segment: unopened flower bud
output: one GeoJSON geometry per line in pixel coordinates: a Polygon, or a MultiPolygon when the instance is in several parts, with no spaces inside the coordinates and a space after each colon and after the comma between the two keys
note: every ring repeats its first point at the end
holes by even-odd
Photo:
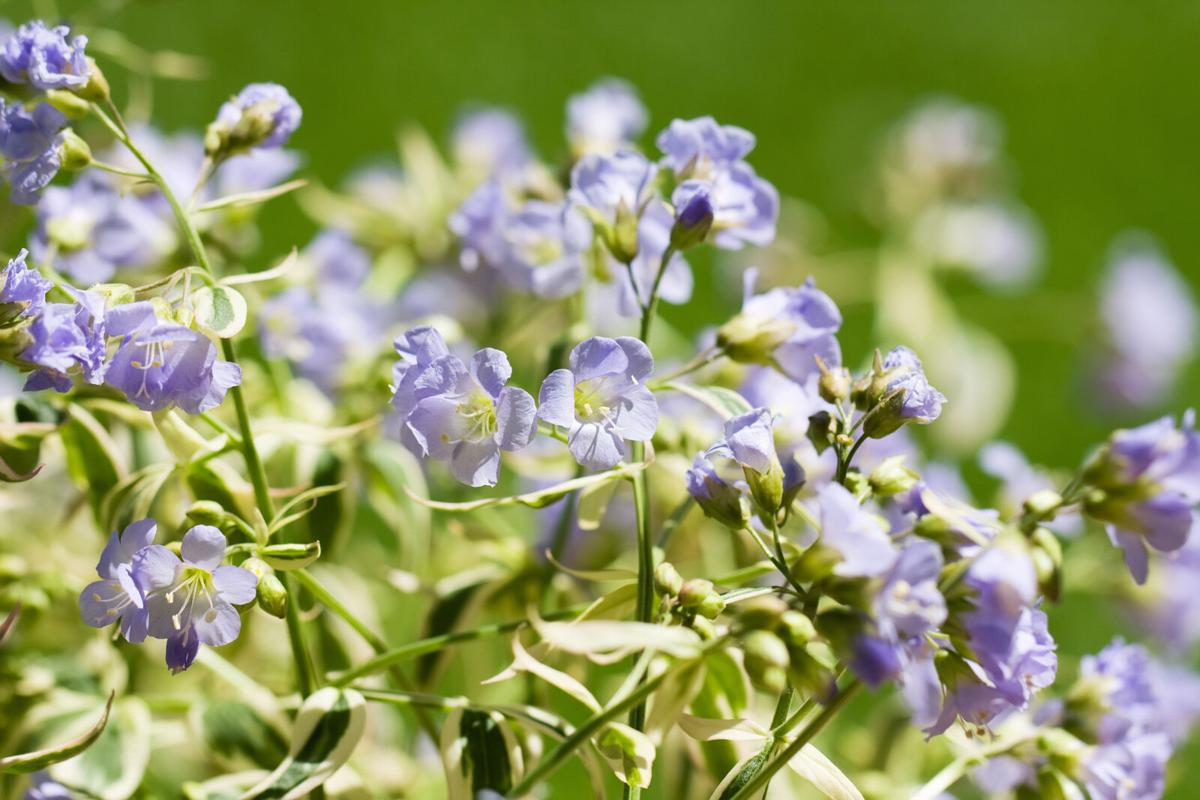
{"type": "Polygon", "coordinates": [[[799,611],[789,610],[780,617],[780,633],[789,645],[799,645],[804,644],[816,638],[817,632],[813,623],[806,615],[799,611]]]}
{"type": "Polygon", "coordinates": [[[686,624],[690,629],[694,631],[705,641],[710,641],[716,638],[717,634],[717,630],[712,621],[702,616],[693,616],[686,624]]]}
{"type": "MultiPolygon", "coordinates": [[[[217,527],[221,527],[225,521],[226,513],[222,506],[215,501],[201,500],[193,503],[186,513],[188,519],[198,525],[211,525],[217,527]]],[[[256,561],[258,559],[250,559],[256,561]]]]}
{"type": "Polygon", "coordinates": [[[1030,537],[1030,556],[1035,568],[1040,593],[1052,602],[1056,602],[1061,594],[1062,576],[1062,551],[1060,542],[1053,532],[1043,527],[1037,527],[1030,537]]]}
{"type": "Polygon", "coordinates": [[[671,245],[677,251],[683,251],[704,241],[712,227],[714,218],[714,209],[708,190],[702,187],[689,197],[682,208],[677,209],[677,215],[670,236],[671,245]]]}
{"type": "Polygon", "coordinates": [[[765,595],[747,600],[737,604],[738,614],[742,625],[749,629],[772,629],[779,623],[782,617],[789,610],[786,602],[774,595],[765,595]]]}
{"type": "Polygon", "coordinates": [[[654,585],[659,594],[670,597],[678,594],[683,586],[683,579],[673,565],[664,561],[655,568],[654,575],[654,585]]]}
{"type": "Polygon", "coordinates": [[[105,76],[93,58],[87,56],[86,61],[88,69],[88,82],[83,86],[75,90],[75,93],[85,100],[95,102],[103,102],[109,99],[111,95],[109,84],[105,76]]]}
{"type": "Polygon", "coordinates": [[[70,119],[77,120],[88,114],[91,109],[89,102],[74,92],[64,89],[51,89],[46,92],[45,101],[70,119]]]}
{"type": "Polygon", "coordinates": [[[714,587],[713,583],[705,579],[691,579],[683,583],[678,593],[678,599],[682,607],[686,609],[696,609],[713,593],[714,587]]]}
{"type": "Polygon", "coordinates": [[[748,363],[769,365],[773,362],[775,350],[795,332],[796,326],[794,322],[779,317],[765,317],[750,313],[743,312],[721,326],[717,333],[717,346],[732,360],[739,363],[748,363]]]}
{"type": "Polygon", "coordinates": [[[905,456],[894,456],[886,459],[870,473],[869,480],[870,487],[877,497],[886,498],[910,490],[918,481],[920,476],[914,471],[904,466],[905,456]]]}
{"type": "Polygon", "coordinates": [[[824,452],[832,443],[834,434],[834,419],[828,411],[820,411],[809,416],[809,422],[807,436],[819,454],[824,452]]]}
{"type": "Polygon", "coordinates": [[[617,207],[615,219],[611,227],[602,232],[605,243],[614,257],[620,262],[627,264],[632,262],[638,254],[638,215],[622,199],[617,207]]]}
{"type": "Polygon", "coordinates": [[[71,171],[77,171],[85,168],[92,163],[92,154],[89,145],[71,129],[67,128],[61,133],[61,139],[62,168],[71,171]]]}
{"type": "Polygon", "coordinates": [[[714,621],[724,611],[726,604],[724,599],[718,593],[714,592],[708,595],[696,608],[696,614],[714,621]]]}
{"type": "Polygon", "coordinates": [[[745,655],[745,665],[752,682],[766,690],[773,692],[781,692],[787,683],[787,671],[791,662],[787,646],[776,634],[762,630],[755,630],[748,633],[743,639],[742,648],[745,655]]]}
{"type": "Polygon", "coordinates": [[[784,492],[784,474],[782,466],[776,457],[771,464],[767,472],[760,472],[749,467],[744,467],[743,471],[753,499],[758,508],[765,514],[773,518],[782,505],[784,492]]]}
{"type": "Polygon", "coordinates": [[[1051,489],[1043,489],[1036,492],[1025,500],[1023,507],[1025,513],[1039,520],[1053,520],[1056,511],[1063,505],[1063,498],[1059,493],[1051,489]]]}
{"type": "Polygon", "coordinates": [[[260,578],[258,583],[256,596],[259,607],[267,613],[281,619],[286,616],[287,603],[289,598],[285,588],[279,578],[274,573],[260,578]]]}
{"type": "Polygon", "coordinates": [[[829,403],[837,404],[849,398],[851,393],[851,377],[849,371],[844,367],[836,367],[830,368],[819,355],[815,357],[820,374],[818,389],[820,396],[829,403]]]}

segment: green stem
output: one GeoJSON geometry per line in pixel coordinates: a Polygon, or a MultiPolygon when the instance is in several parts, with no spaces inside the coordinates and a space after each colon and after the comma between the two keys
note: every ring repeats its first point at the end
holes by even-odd
{"type": "MultiPolygon", "coordinates": [[[[649,502],[646,470],[640,470],[631,477],[636,518],[638,558],[636,621],[647,623],[653,621],[654,605],[653,572],[654,568],[653,545],[649,528],[649,502]]],[[[645,718],[645,703],[638,703],[633,707],[629,717],[629,725],[640,732],[644,726],[645,718]]],[[[635,462],[644,461],[645,447],[643,442],[632,442],[631,456],[635,462]]]]}
{"type": "Polygon", "coordinates": [[[724,349],[712,346],[703,351],[690,361],[684,365],[655,378],[649,385],[652,390],[660,388],[665,384],[699,370],[713,363],[725,355],[724,349]]]}
{"type": "Polygon", "coordinates": [[[115,175],[142,180],[153,180],[149,174],[126,169],[94,159],[90,162],[90,166],[115,175]]]}
{"type": "Polygon", "coordinates": [[[661,550],[665,551],[673,535],[684,519],[696,504],[694,499],[689,494],[676,506],[663,524],[658,536],[656,546],[661,550]]]}
{"type": "Polygon", "coordinates": [[[839,460],[836,479],[838,483],[844,484],[846,480],[848,472],[854,457],[862,445],[863,445],[868,437],[864,434],[857,439],[847,453],[839,460]]]}
{"type": "Polygon", "coordinates": [[[856,680],[846,686],[844,690],[826,706],[822,710],[778,755],[774,757],[756,774],[732,796],[729,800],[748,800],[769,782],[772,777],[803,749],[837,714],[854,695],[862,685],[856,680]]]}
{"type": "Polygon", "coordinates": [[[296,671],[297,682],[302,695],[306,697],[315,690],[316,684],[312,662],[305,647],[294,581],[285,571],[280,576],[287,595],[286,614],[286,622],[289,634],[289,640],[296,671]]]}
{"type": "MultiPolygon", "coordinates": [[[[644,342],[648,342],[651,326],[657,311],[659,301],[658,292],[669,262],[675,251],[672,246],[668,246],[664,251],[654,280],[652,284],[649,298],[643,312],[640,329],[640,339],[644,342]]],[[[632,286],[636,295],[637,289],[635,282],[632,286]]]]}

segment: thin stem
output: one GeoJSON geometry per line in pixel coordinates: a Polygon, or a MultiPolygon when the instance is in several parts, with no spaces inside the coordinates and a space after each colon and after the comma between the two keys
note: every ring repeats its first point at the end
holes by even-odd
{"type": "Polygon", "coordinates": [[[147,181],[152,180],[151,176],[146,173],[127,169],[94,159],[90,163],[91,166],[114,175],[147,181]]]}
{"type": "Polygon", "coordinates": [[[861,683],[856,680],[851,683],[836,697],[776,756],[734,794],[730,800],[747,800],[767,784],[771,778],[808,744],[839,712],[861,687],[861,683]]]}
{"type": "Polygon", "coordinates": [[[844,457],[839,459],[837,474],[837,482],[844,484],[850,467],[854,457],[867,438],[865,434],[857,439],[844,457]]]}
{"type": "MultiPolygon", "coordinates": [[[[647,623],[652,621],[654,612],[653,564],[653,544],[649,528],[649,502],[646,470],[640,470],[631,477],[636,518],[638,553],[637,598],[636,617],[638,621],[647,623]]],[[[629,717],[629,725],[640,732],[645,725],[645,703],[638,703],[633,707],[629,717]]],[[[641,462],[645,455],[645,447],[643,442],[633,442],[631,449],[631,457],[637,462],[641,462]]]]}
{"type": "Polygon", "coordinates": [[[749,534],[775,568],[787,582],[792,589],[803,596],[805,593],[802,587],[792,578],[787,562],[774,552],[771,548],[752,527],[748,526],[742,529],[749,534]]]}
{"type": "Polygon", "coordinates": [[[676,506],[663,524],[660,530],[656,545],[660,549],[665,551],[673,535],[679,526],[696,504],[694,498],[689,494],[676,506]]]}
{"type": "MultiPolygon", "coordinates": [[[[654,280],[651,287],[650,295],[644,308],[640,328],[640,339],[647,343],[653,321],[656,314],[659,301],[658,292],[669,262],[675,251],[673,247],[669,245],[664,251],[654,280]]],[[[636,282],[633,286],[636,295],[637,289],[636,282]]]]}
{"type": "Polygon", "coordinates": [[[286,622],[289,633],[289,640],[296,671],[297,682],[302,695],[308,697],[316,688],[313,665],[304,644],[304,640],[299,613],[294,581],[285,571],[281,576],[288,598],[286,606],[286,622]]]}
{"type": "Polygon", "coordinates": [[[713,363],[725,355],[724,350],[716,346],[712,346],[702,351],[690,361],[683,365],[656,378],[650,385],[651,389],[659,388],[664,384],[697,371],[713,363]]]}
{"type": "Polygon", "coordinates": [[[911,800],[935,800],[954,785],[966,772],[971,767],[982,763],[991,758],[1006,753],[1033,737],[1024,737],[1015,741],[1000,742],[981,748],[975,752],[965,754],[957,758],[940,771],[909,799],[911,800]]]}

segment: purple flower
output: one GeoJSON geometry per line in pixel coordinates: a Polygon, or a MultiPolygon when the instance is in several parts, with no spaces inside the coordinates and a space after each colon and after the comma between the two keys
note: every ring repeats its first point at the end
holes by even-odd
{"type": "Polygon", "coordinates": [[[408,427],[424,455],[447,462],[456,479],[471,486],[496,485],[501,450],[519,450],[528,444],[535,430],[535,408],[533,398],[522,389],[506,386],[512,371],[506,355],[498,350],[487,348],[477,352],[468,367],[457,356],[447,355],[439,357],[422,370],[416,381],[419,396],[407,418],[408,427]]]}
{"type": "Polygon", "coordinates": [[[152,637],[167,639],[167,663],[173,673],[188,669],[195,657],[201,644],[217,647],[236,640],[241,628],[241,618],[235,606],[252,602],[256,594],[257,577],[249,570],[222,564],[226,547],[226,538],[217,528],[201,525],[190,529],[183,538],[181,549],[182,560],[169,549],[160,545],[150,545],[139,551],[132,561],[135,580],[144,593],[149,619],[148,632],[152,637]]]}
{"type": "Polygon", "coordinates": [[[23,800],[75,800],[75,796],[63,785],[54,781],[45,770],[32,774],[30,785],[23,796],[23,800]]]}
{"type": "Polygon", "coordinates": [[[156,532],[156,522],[150,518],[131,523],[120,535],[114,531],[103,551],[96,569],[101,580],[87,585],[78,598],[84,623],[100,629],[118,621],[122,635],[131,643],[141,643],[147,635],[149,618],[142,590],[134,579],[133,562],[138,553],[153,543],[156,532]]]}
{"type": "Polygon", "coordinates": [[[898,552],[887,533],[883,521],[862,508],[856,498],[841,484],[831,483],[821,488],[817,495],[821,532],[820,543],[833,549],[842,558],[833,568],[833,574],[843,577],[875,577],[883,574],[893,567],[898,558],[898,552]]]}
{"type": "Polygon", "coordinates": [[[910,348],[899,346],[890,351],[884,358],[882,363],[887,379],[887,394],[903,389],[900,401],[899,414],[901,418],[921,423],[933,422],[940,414],[942,405],[947,399],[929,383],[924,374],[921,361],[910,348]]]}
{"type": "Polygon", "coordinates": [[[1194,508],[1200,501],[1200,436],[1194,428],[1194,412],[1188,411],[1178,428],[1170,416],[1133,429],[1115,431],[1106,449],[1086,468],[1085,478],[1102,492],[1090,494],[1085,504],[1085,512],[1105,522],[1110,539],[1121,548],[1130,571],[1138,583],[1144,583],[1148,573],[1147,545],[1161,552],[1176,551],[1185,544],[1194,521],[1194,508]]]}
{"type": "Polygon", "coordinates": [[[568,193],[568,199],[587,214],[594,224],[614,226],[621,214],[639,215],[650,196],[657,167],[641,154],[630,149],[620,149],[611,156],[592,154],[585,156],[576,163],[571,174],[571,187],[568,193]]]}
{"type": "Polygon", "coordinates": [[[60,392],[69,391],[72,385],[69,373],[78,367],[85,380],[96,385],[103,383],[106,373],[106,320],[104,296],[96,292],[75,290],[68,288],[76,303],[47,303],[41,314],[32,321],[27,330],[33,341],[20,355],[21,359],[38,367],[30,376],[25,385],[26,391],[53,388],[60,392]]]}
{"type": "Polygon", "coordinates": [[[741,466],[762,473],[766,473],[779,463],[773,436],[773,414],[765,408],[758,408],[730,419],[724,425],[725,436],[722,448],[741,466]]]}
{"type": "Polygon", "coordinates": [[[1080,667],[1080,682],[1097,684],[1101,704],[1106,711],[1097,724],[1096,735],[1099,741],[1106,743],[1115,742],[1142,731],[1156,729],[1162,718],[1161,701],[1152,682],[1154,662],[1147,651],[1139,645],[1126,643],[1118,637],[1097,654],[1083,657],[1080,667]]]}
{"type": "MultiPolygon", "coordinates": [[[[1056,489],[1054,482],[1041,471],[1033,466],[1019,449],[1008,442],[994,441],[985,445],[979,450],[978,461],[981,471],[1001,481],[1000,496],[1001,506],[1010,519],[1020,515],[1024,501],[1040,491],[1056,489]]],[[[1063,535],[1074,535],[1080,531],[1082,520],[1075,512],[1063,512],[1045,526],[1063,535]]]]}
{"type": "Polygon", "coordinates": [[[371,269],[372,263],[370,254],[356,243],[349,235],[342,231],[334,229],[321,231],[305,248],[304,257],[313,267],[316,273],[316,283],[321,286],[337,286],[347,288],[357,288],[365,281],[371,269]]]}
{"type": "Polygon", "coordinates": [[[737,127],[719,125],[709,116],[689,121],[675,120],[657,139],[658,148],[664,153],[663,164],[675,172],[679,183],[671,198],[678,214],[690,207],[698,193],[706,196],[712,209],[712,240],[717,246],[726,249],[739,249],[746,244],[766,245],[774,239],[779,207],[779,195],[770,183],[758,177],[753,168],[742,160],[755,146],[753,134],[737,127]]]}
{"type": "Polygon", "coordinates": [[[586,219],[570,204],[530,200],[510,216],[503,230],[503,254],[495,265],[511,286],[544,298],[560,298],[576,292],[581,286],[585,277],[586,261],[592,241],[592,230],[586,219]]]}
{"type": "Polygon", "coordinates": [[[56,175],[62,163],[62,131],[66,124],[65,116],[50,105],[41,102],[30,114],[20,103],[7,103],[0,98],[0,154],[4,159],[3,171],[11,186],[11,198],[14,203],[29,205],[35,203],[40,192],[56,175]]]}
{"type": "Polygon", "coordinates": [[[1092,800],[1158,800],[1164,793],[1166,764],[1172,753],[1170,741],[1165,734],[1148,734],[1125,741],[1096,747],[1087,754],[1082,765],[1082,780],[1092,800]]]}
{"type": "Polygon", "coordinates": [[[480,184],[448,218],[448,227],[460,240],[460,263],[464,270],[473,271],[483,264],[497,264],[504,261],[506,249],[504,233],[512,214],[507,192],[501,180],[492,178],[480,184]]]}
{"type": "Polygon", "coordinates": [[[708,453],[698,453],[695,458],[692,467],[685,473],[685,482],[688,493],[707,515],[732,529],[739,530],[747,524],[749,517],[749,510],[745,503],[743,491],[739,486],[739,482],[730,483],[719,475],[708,453]]]}
{"type": "Polygon", "coordinates": [[[395,339],[394,346],[400,358],[393,367],[394,396],[391,402],[397,413],[406,420],[419,400],[433,393],[436,389],[427,381],[419,381],[426,370],[434,361],[449,354],[449,350],[438,330],[428,326],[418,326],[395,339]]]}
{"type": "Polygon", "coordinates": [[[579,464],[590,469],[608,469],[620,462],[625,453],[625,440],[644,441],[651,439],[657,427],[658,409],[653,393],[643,383],[653,368],[653,359],[645,343],[631,337],[618,338],[594,337],[576,345],[569,358],[569,369],[554,370],[545,380],[540,391],[538,417],[547,422],[567,429],[569,450],[579,464]]]}
{"type": "Polygon", "coordinates": [[[27,251],[23,248],[14,258],[10,259],[0,276],[0,304],[16,304],[18,308],[14,316],[5,311],[0,317],[5,318],[35,318],[41,314],[45,306],[45,295],[53,286],[52,282],[42,277],[39,272],[28,267],[26,263],[27,251]]]}
{"type": "Polygon", "coordinates": [[[241,370],[236,364],[218,359],[214,343],[201,333],[177,324],[158,320],[150,302],[138,302],[116,307],[108,312],[108,333],[122,338],[105,375],[107,383],[125,393],[130,402],[145,411],[161,411],[176,405],[191,414],[198,414],[217,406],[223,401],[227,390],[241,383],[241,370]]]}
{"type": "Polygon", "coordinates": [[[1200,322],[1193,293],[1187,283],[1154,242],[1135,241],[1116,246],[1102,284],[1099,311],[1105,329],[1107,350],[1099,359],[1099,382],[1104,391],[1103,399],[1118,406],[1141,408],[1154,406],[1169,395],[1181,370],[1195,354],[1200,322]]]}
{"type": "Polygon", "coordinates": [[[515,173],[525,166],[533,157],[522,125],[514,115],[504,109],[486,108],[465,114],[458,121],[451,136],[451,148],[455,161],[475,174],[486,176],[515,173]]]}
{"type": "Polygon", "coordinates": [[[567,104],[567,137],[575,154],[579,156],[590,153],[608,155],[637,139],[644,131],[648,122],[648,114],[632,85],[618,79],[609,78],[597,82],[584,92],[570,97],[567,104]]]}
{"type": "Polygon", "coordinates": [[[88,285],[109,280],[119,268],[146,268],[159,263],[176,249],[178,238],[173,228],[154,203],[141,196],[120,192],[106,176],[85,174],[69,187],[48,187],[37,205],[38,226],[31,244],[35,256],[42,259],[55,252],[55,267],[78,282],[88,285]]]}
{"type": "Polygon", "coordinates": [[[718,331],[718,342],[735,360],[771,364],[797,383],[805,383],[809,376],[818,373],[816,357],[820,357],[830,366],[841,365],[841,353],[836,334],[842,324],[842,317],[836,305],[828,295],[817,289],[811,277],[798,288],[776,288],[759,295],[752,295],[755,273],[752,269],[746,275],[746,294],[741,313],[718,331]]]}
{"type": "Polygon", "coordinates": [[[978,660],[994,675],[1002,673],[1001,665],[1008,659],[1013,647],[1013,641],[1024,614],[1035,602],[1037,594],[1037,579],[1034,564],[1026,552],[1002,540],[984,550],[969,566],[964,583],[974,591],[973,608],[962,616],[978,660]]]}
{"type": "Polygon", "coordinates": [[[284,87],[273,83],[252,83],[243,88],[237,96],[221,106],[215,124],[234,134],[240,134],[239,128],[247,128],[247,134],[238,136],[240,144],[245,147],[274,148],[282,147],[300,125],[302,114],[301,108],[284,87]]]}
{"type": "Polygon", "coordinates": [[[84,51],[88,40],[86,36],[75,36],[68,41],[69,28],[65,26],[48,27],[39,19],[23,25],[5,41],[0,51],[0,73],[9,83],[22,84],[27,83],[40,90],[81,88],[89,82],[90,70],[84,51]]]}

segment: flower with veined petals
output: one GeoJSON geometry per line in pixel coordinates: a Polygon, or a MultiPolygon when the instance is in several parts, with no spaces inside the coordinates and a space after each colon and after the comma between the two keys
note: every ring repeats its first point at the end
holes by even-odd
{"type": "Polygon", "coordinates": [[[102,553],[96,569],[102,580],[91,583],[80,593],[79,602],[84,622],[93,627],[102,628],[117,622],[126,641],[137,644],[143,641],[147,634],[149,619],[142,590],[135,580],[132,567],[135,556],[144,548],[152,544],[156,533],[156,522],[152,519],[143,519],[130,523],[120,535],[114,531],[102,553]]]}

